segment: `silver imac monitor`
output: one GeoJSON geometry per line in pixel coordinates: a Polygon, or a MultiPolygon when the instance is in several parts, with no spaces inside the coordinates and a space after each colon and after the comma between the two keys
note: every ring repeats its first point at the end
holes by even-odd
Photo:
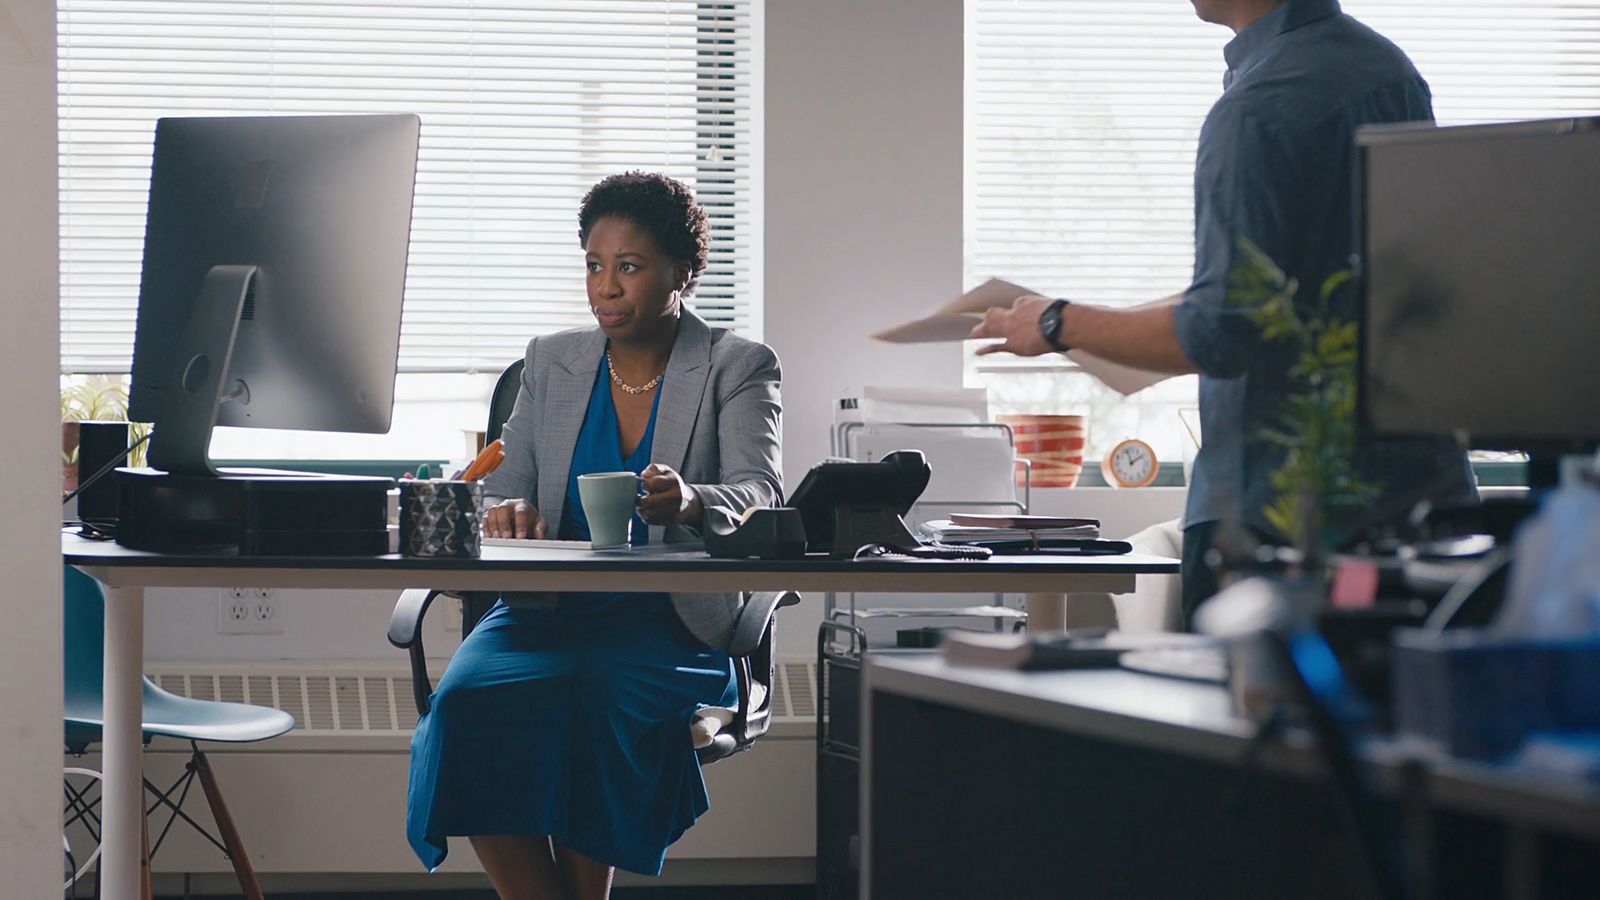
{"type": "Polygon", "coordinates": [[[1363,306],[1359,386],[1360,420],[1368,433],[1392,437],[1459,434],[1472,448],[1528,450],[1537,458],[1592,449],[1600,438],[1600,129],[1600,120],[1583,118],[1463,127],[1382,128],[1361,131],[1357,140],[1357,220],[1363,306]]]}
{"type": "Polygon", "coordinates": [[[420,125],[415,115],[165,118],[157,122],[132,367],[130,419],[153,422],[150,465],[173,475],[216,475],[208,454],[213,425],[381,433],[390,427],[420,125]]]}

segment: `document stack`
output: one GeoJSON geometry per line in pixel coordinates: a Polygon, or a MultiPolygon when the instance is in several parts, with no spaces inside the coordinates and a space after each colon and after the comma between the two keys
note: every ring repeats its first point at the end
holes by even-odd
{"type": "Polygon", "coordinates": [[[935,519],[922,524],[921,529],[926,539],[943,543],[968,543],[984,541],[1026,541],[1037,542],[1064,539],[1098,538],[1100,531],[1099,519],[1074,517],[1021,515],[982,515],[957,513],[946,519],[935,519]]]}

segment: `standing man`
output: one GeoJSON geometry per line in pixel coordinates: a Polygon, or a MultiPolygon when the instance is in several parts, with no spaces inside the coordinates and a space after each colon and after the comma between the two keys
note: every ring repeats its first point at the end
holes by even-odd
{"type": "MultiPolygon", "coordinates": [[[[991,309],[971,336],[1005,339],[980,351],[1033,356],[1075,348],[1124,364],[1176,374],[1198,373],[1203,438],[1187,499],[1182,563],[1184,619],[1188,623],[1197,604],[1216,592],[1216,577],[1203,560],[1222,523],[1240,523],[1271,539],[1276,537],[1262,514],[1274,495],[1269,476],[1284,461],[1281,450],[1260,437],[1292,389],[1290,353],[1261,339],[1246,310],[1225,305],[1228,275],[1238,260],[1240,239],[1251,240],[1302,286],[1297,303],[1308,307],[1325,277],[1349,265],[1353,250],[1352,169],[1355,130],[1364,124],[1432,120],[1430,88],[1399,47],[1342,12],[1338,0],[1192,0],[1201,19],[1231,28],[1237,36],[1225,47],[1225,91],[1208,115],[1200,135],[1195,176],[1196,263],[1192,285],[1180,294],[1134,309],[1112,309],[1035,296],[1020,297],[1010,309],[991,309]]],[[[1433,484],[1436,500],[1470,500],[1476,493],[1464,452],[1438,443],[1386,442],[1359,448],[1356,471],[1390,497],[1433,484]]],[[[1354,300],[1346,290],[1338,316],[1354,319],[1354,300]]]]}

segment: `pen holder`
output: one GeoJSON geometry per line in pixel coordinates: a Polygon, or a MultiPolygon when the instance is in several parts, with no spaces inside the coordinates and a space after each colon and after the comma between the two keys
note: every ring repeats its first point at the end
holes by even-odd
{"type": "Polygon", "coordinates": [[[434,480],[404,480],[399,483],[400,520],[399,524],[400,552],[404,557],[479,557],[481,552],[481,523],[482,489],[480,482],[434,480]]]}

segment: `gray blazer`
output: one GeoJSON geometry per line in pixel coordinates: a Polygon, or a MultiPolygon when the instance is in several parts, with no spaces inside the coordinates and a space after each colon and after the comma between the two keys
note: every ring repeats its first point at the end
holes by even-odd
{"type": "MultiPolygon", "coordinates": [[[[710,326],[685,307],[660,391],[651,460],[672,467],[697,491],[704,507],[724,506],[738,513],[753,505],[777,505],[782,501],[780,367],[773,349],[710,326]]],[[[504,463],[484,480],[485,502],[492,505],[508,498],[524,498],[537,507],[553,532],[560,527],[573,452],[603,356],[607,339],[597,327],[540,336],[529,341],[519,394],[502,434],[507,455],[504,463]]],[[[692,634],[712,647],[727,648],[739,608],[738,594],[672,594],[674,609],[692,634]]],[[[699,528],[650,526],[651,543],[699,540],[699,528]]],[[[525,594],[506,598],[511,603],[539,602],[525,594]]]]}

